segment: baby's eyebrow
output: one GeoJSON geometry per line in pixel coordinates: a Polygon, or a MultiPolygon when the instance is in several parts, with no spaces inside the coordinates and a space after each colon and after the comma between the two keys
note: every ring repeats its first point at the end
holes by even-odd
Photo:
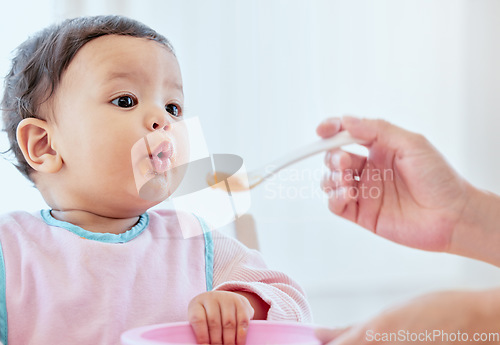
{"type": "Polygon", "coordinates": [[[139,76],[139,73],[133,72],[114,71],[112,72],[108,72],[106,75],[105,80],[108,82],[112,81],[116,79],[125,79],[137,77],[139,76]]]}
{"type": "MultiPolygon", "coordinates": [[[[141,77],[140,73],[135,72],[131,72],[125,71],[127,72],[119,71],[112,71],[114,72],[109,72],[106,77],[106,81],[109,82],[115,79],[140,78],[141,77]]],[[[176,83],[168,83],[171,85],[176,89],[180,91],[183,95],[183,88],[182,84],[176,83]]]]}
{"type": "Polygon", "coordinates": [[[175,83],[173,86],[174,86],[174,88],[178,89],[183,95],[183,88],[182,84],[175,83]]]}
{"type": "Polygon", "coordinates": [[[107,76],[110,78],[121,78],[133,76],[140,74],[136,71],[131,70],[129,71],[120,71],[114,70],[112,71],[108,71],[107,76]]]}

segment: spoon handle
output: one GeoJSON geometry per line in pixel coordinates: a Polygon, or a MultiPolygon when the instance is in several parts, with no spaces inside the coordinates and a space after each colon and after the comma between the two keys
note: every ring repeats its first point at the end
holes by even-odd
{"type": "Polygon", "coordinates": [[[272,175],[278,171],[292,164],[321,152],[341,147],[342,146],[357,143],[362,145],[362,141],[355,139],[346,131],[343,131],[330,138],[320,140],[305,146],[290,153],[274,161],[255,171],[256,174],[260,175],[261,179],[264,179],[272,175]]]}

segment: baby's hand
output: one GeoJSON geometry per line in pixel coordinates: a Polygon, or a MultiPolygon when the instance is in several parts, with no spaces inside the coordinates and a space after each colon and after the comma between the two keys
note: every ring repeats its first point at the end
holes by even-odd
{"type": "Polygon", "coordinates": [[[233,344],[241,345],[245,344],[249,321],[254,316],[254,310],[247,298],[234,292],[216,291],[209,291],[201,294],[192,299],[188,308],[188,318],[199,344],[222,344],[226,345],[233,344]]]}

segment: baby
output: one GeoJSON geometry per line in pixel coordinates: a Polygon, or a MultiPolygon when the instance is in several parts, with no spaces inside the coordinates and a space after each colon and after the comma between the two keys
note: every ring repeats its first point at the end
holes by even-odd
{"type": "Polygon", "coordinates": [[[168,39],[141,23],[120,16],[100,16],[73,19],[45,29],[23,43],[17,50],[9,73],[6,78],[2,107],[4,124],[19,171],[35,184],[50,208],[35,214],[20,211],[0,216],[0,340],[5,344],[120,344],[120,334],[130,328],[151,324],[189,320],[199,343],[226,344],[244,344],[250,319],[310,321],[310,310],[300,287],[284,274],[267,269],[259,253],[248,249],[235,240],[211,231],[204,222],[193,215],[166,210],[147,211],[171,193],[182,176],[181,172],[167,172],[166,166],[184,161],[188,152],[182,128],[183,108],[183,92],[180,68],[168,39]],[[134,177],[132,151],[136,144],[153,133],[158,133],[170,139],[151,148],[160,152],[154,166],[164,169],[152,177],[163,179],[168,191],[161,199],[140,197],[134,177]],[[203,235],[183,239],[179,225],[181,221],[203,235]]]}

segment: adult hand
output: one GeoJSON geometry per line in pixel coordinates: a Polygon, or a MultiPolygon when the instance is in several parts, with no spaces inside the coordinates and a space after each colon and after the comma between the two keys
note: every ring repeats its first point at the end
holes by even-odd
{"type": "Polygon", "coordinates": [[[369,151],[368,158],[337,149],[327,153],[325,159],[330,172],[323,180],[322,187],[329,195],[329,208],[334,213],[358,224],[389,240],[415,248],[436,251],[450,251],[455,229],[462,219],[469,202],[475,189],[463,179],[452,169],[441,155],[423,136],[404,130],[385,121],[346,117],[328,119],[319,125],[317,132],[323,139],[332,136],[342,130],[348,130],[353,137],[363,140],[369,151]]]}
{"type": "Polygon", "coordinates": [[[498,344],[500,340],[500,314],[499,310],[500,290],[464,292],[459,291],[434,293],[411,301],[401,306],[385,312],[365,323],[344,329],[316,329],[316,335],[323,344],[334,345],[352,345],[375,344],[379,345],[402,344],[433,343],[442,345],[472,343],[477,344],[498,344]]]}

